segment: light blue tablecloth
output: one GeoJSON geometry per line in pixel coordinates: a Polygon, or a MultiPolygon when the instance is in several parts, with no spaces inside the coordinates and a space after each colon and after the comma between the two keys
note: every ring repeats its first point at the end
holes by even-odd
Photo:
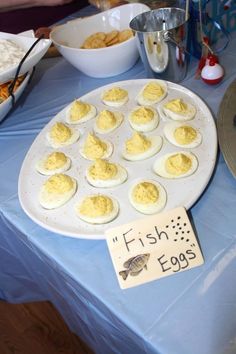
{"type": "MultiPolygon", "coordinates": [[[[119,76],[106,79],[93,79],[82,74],[61,58],[42,60],[38,65],[32,80],[15,108],[0,126],[0,298],[13,302],[19,302],[50,299],[61,313],[72,330],[81,336],[97,353],[104,354],[143,354],[232,354],[236,352],[236,288],[235,284],[236,264],[236,184],[220,153],[217,160],[216,168],[208,187],[195,205],[189,212],[197,231],[205,261],[204,265],[182,273],[127,290],[120,290],[113,268],[105,240],[98,241],[68,238],[47,231],[37,225],[26,216],[20,206],[17,193],[17,183],[21,164],[31,144],[39,132],[52,117],[75,98],[107,83],[134,78],[145,78],[145,72],[140,61],[129,71],[119,76]]],[[[191,62],[187,78],[182,84],[202,97],[215,114],[225,91],[236,75],[235,57],[236,53],[235,36],[233,36],[229,46],[220,59],[226,71],[223,82],[216,86],[208,86],[201,81],[193,79],[197,62],[191,62]]]]}

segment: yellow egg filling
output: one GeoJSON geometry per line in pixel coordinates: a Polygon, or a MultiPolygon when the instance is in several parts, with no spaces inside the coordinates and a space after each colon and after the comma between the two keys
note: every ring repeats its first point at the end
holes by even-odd
{"type": "Polygon", "coordinates": [[[91,159],[97,159],[102,158],[107,150],[107,144],[99,139],[98,137],[91,133],[89,133],[84,145],[83,151],[86,156],[91,159]]]}
{"type": "Polygon", "coordinates": [[[160,84],[154,82],[150,82],[150,83],[146,85],[143,91],[143,97],[148,100],[154,101],[158,98],[164,94],[164,91],[160,84]]]}
{"type": "Polygon", "coordinates": [[[106,160],[98,159],[97,159],[93,165],[89,168],[89,176],[94,179],[97,180],[97,179],[102,180],[108,180],[116,176],[118,170],[116,165],[112,163],[107,162],[106,160]]]}
{"type": "Polygon", "coordinates": [[[101,111],[97,119],[97,125],[99,129],[103,130],[107,130],[114,127],[116,123],[116,118],[113,112],[112,112],[108,110],[104,110],[102,111],[101,111]]]}
{"type": "Polygon", "coordinates": [[[59,143],[63,143],[67,141],[67,140],[71,138],[72,134],[72,133],[71,129],[64,124],[59,122],[57,122],[52,128],[50,132],[50,136],[53,141],[59,143]]]}
{"type": "Polygon", "coordinates": [[[70,117],[71,121],[77,121],[81,119],[87,115],[91,109],[91,105],[78,100],[75,100],[72,104],[70,110],[70,117]]]}
{"type": "Polygon", "coordinates": [[[82,202],[80,206],[79,211],[82,215],[90,217],[98,217],[106,215],[110,213],[113,209],[113,203],[111,199],[109,197],[101,195],[97,195],[99,196],[93,196],[85,198],[82,202]]]}
{"type": "Polygon", "coordinates": [[[105,92],[103,96],[103,100],[107,101],[111,101],[115,102],[120,101],[126,98],[128,94],[127,91],[118,87],[115,87],[105,92]]]}
{"type": "Polygon", "coordinates": [[[131,113],[131,119],[134,123],[139,124],[144,124],[149,122],[153,120],[154,116],[154,112],[149,108],[145,107],[141,107],[131,113]]]}
{"type": "Polygon", "coordinates": [[[67,175],[63,174],[56,174],[52,176],[44,183],[44,187],[47,192],[51,194],[63,194],[69,191],[73,188],[73,181],[71,177],[67,175]]]}
{"type": "Polygon", "coordinates": [[[192,165],[192,163],[191,159],[187,156],[181,153],[180,153],[173,155],[168,158],[165,163],[165,168],[168,173],[178,176],[185,173],[189,171],[192,165]]]}
{"type": "Polygon", "coordinates": [[[180,99],[173,99],[165,104],[164,107],[174,112],[179,113],[185,113],[187,110],[187,104],[182,101],[184,100],[180,99]]]}
{"type": "Polygon", "coordinates": [[[52,170],[60,168],[64,166],[67,160],[66,156],[64,153],[60,152],[54,152],[49,155],[48,156],[44,164],[45,169],[50,170],[52,170]]]}
{"type": "Polygon", "coordinates": [[[182,145],[190,144],[191,143],[196,139],[197,135],[197,133],[195,129],[189,126],[182,126],[180,127],[175,129],[174,133],[174,137],[177,142],[178,143],[182,145]]]}
{"type": "Polygon", "coordinates": [[[126,149],[127,153],[132,154],[137,154],[142,153],[148,150],[151,146],[151,141],[142,134],[137,132],[135,132],[131,138],[126,141],[126,149]]]}
{"type": "Polygon", "coordinates": [[[158,199],[159,197],[159,193],[158,189],[153,183],[147,182],[142,182],[135,186],[135,187],[132,194],[133,194],[133,197],[136,202],[142,204],[151,204],[155,203],[158,199]]]}

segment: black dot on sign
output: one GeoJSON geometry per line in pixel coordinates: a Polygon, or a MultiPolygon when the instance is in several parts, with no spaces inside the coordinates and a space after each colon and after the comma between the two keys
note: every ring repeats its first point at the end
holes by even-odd
{"type": "Polygon", "coordinates": [[[174,230],[175,226],[175,225],[173,225],[172,227],[174,230]]]}
{"type": "Polygon", "coordinates": [[[168,226],[170,225],[166,225],[166,228],[170,227],[168,226]]]}
{"type": "Polygon", "coordinates": [[[173,218],[171,221],[172,222],[174,222],[173,218]]]}
{"type": "Polygon", "coordinates": [[[181,237],[181,240],[184,240],[184,237],[181,237]]]}
{"type": "Polygon", "coordinates": [[[189,239],[186,239],[186,242],[189,242],[189,239]]]}
{"type": "Polygon", "coordinates": [[[178,226],[181,224],[177,223],[177,227],[178,226]]]}
{"type": "Polygon", "coordinates": [[[179,230],[182,230],[182,227],[179,227],[179,230]]]}
{"type": "Polygon", "coordinates": [[[179,216],[176,218],[179,220],[182,218],[179,216]]]}
{"type": "Polygon", "coordinates": [[[188,224],[185,223],[182,225],[186,226],[188,224]]]}
{"type": "Polygon", "coordinates": [[[178,235],[178,232],[175,232],[176,235],[178,235]]]}
{"type": "Polygon", "coordinates": [[[188,233],[190,233],[189,229],[187,232],[188,233]]]}
{"type": "Polygon", "coordinates": [[[175,243],[177,240],[178,239],[174,239],[175,243]]]}
{"type": "Polygon", "coordinates": [[[182,234],[184,234],[184,231],[182,231],[182,234]]]}

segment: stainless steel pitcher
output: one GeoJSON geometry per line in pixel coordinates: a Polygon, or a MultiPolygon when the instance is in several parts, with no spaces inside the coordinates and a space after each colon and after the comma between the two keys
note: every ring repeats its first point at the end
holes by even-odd
{"type": "Polygon", "coordinates": [[[147,73],[148,77],[163,79],[174,82],[179,82],[184,79],[187,71],[188,63],[188,54],[189,50],[188,45],[189,44],[188,19],[186,21],[185,10],[178,8],[167,7],[145,12],[135,17],[130,23],[130,27],[135,33],[140,55],[147,73]]]}

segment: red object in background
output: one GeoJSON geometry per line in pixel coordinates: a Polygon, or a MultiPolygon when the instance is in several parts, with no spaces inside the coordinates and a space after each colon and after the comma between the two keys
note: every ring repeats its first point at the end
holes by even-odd
{"type": "Polygon", "coordinates": [[[227,1],[224,5],[224,10],[226,11],[230,8],[232,4],[232,0],[227,1]]]}
{"type": "Polygon", "coordinates": [[[35,32],[35,37],[39,38],[42,35],[44,35],[44,38],[48,39],[50,35],[50,33],[52,29],[48,27],[42,27],[38,28],[35,32]]]}
{"type": "Polygon", "coordinates": [[[205,36],[203,37],[202,52],[201,57],[199,62],[198,65],[198,67],[195,76],[196,79],[199,79],[201,75],[201,72],[204,66],[205,66],[209,51],[208,47],[209,45],[209,38],[205,36]]]}
{"type": "Polygon", "coordinates": [[[224,75],[224,71],[223,67],[219,64],[218,57],[212,54],[209,54],[206,60],[206,65],[202,68],[201,75],[202,80],[206,83],[212,85],[218,84],[222,79],[224,75]]]}

